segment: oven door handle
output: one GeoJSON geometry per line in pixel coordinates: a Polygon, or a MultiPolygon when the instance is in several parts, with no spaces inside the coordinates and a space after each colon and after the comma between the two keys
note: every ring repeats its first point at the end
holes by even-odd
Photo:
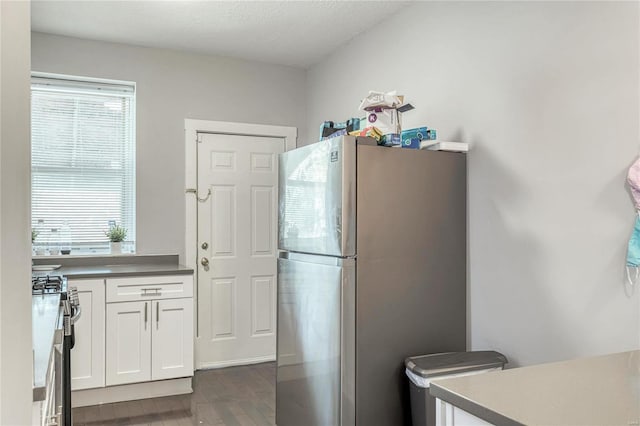
{"type": "Polygon", "coordinates": [[[70,322],[71,324],[75,324],[80,317],[81,317],[82,309],[80,305],[78,305],[74,307],[74,313],[72,317],[70,318],[70,322]]]}

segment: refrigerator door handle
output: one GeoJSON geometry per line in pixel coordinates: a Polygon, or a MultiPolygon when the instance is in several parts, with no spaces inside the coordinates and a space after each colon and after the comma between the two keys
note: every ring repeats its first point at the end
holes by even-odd
{"type": "Polygon", "coordinates": [[[332,266],[344,266],[353,265],[356,260],[356,256],[346,257],[340,257],[319,255],[303,253],[289,252],[279,252],[279,258],[298,262],[302,262],[320,264],[332,266]]]}

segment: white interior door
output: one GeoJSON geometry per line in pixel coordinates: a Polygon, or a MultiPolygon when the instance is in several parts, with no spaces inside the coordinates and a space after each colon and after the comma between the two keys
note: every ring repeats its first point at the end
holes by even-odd
{"type": "Polygon", "coordinates": [[[284,151],[284,138],[210,134],[198,134],[198,192],[201,199],[210,191],[210,196],[205,202],[198,202],[198,320],[196,356],[198,368],[244,364],[275,359],[277,246],[278,154],[284,151]]]}

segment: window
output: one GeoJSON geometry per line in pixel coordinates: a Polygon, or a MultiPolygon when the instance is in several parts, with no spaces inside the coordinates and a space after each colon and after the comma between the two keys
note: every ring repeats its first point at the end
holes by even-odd
{"type": "Polygon", "coordinates": [[[31,124],[32,128],[32,227],[36,254],[57,254],[59,249],[70,250],[72,254],[107,253],[110,244],[105,232],[115,224],[127,229],[123,252],[135,252],[135,83],[108,81],[47,74],[32,74],[31,124]]]}

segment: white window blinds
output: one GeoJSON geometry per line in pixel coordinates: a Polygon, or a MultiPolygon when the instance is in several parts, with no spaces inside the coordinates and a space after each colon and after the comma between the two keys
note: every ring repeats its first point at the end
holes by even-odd
{"type": "Polygon", "coordinates": [[[31,125],[32,129],[32,226],[38,234],[35,241],[36,246],[70,246],[73,254],[100,252],[109,247],[105,231],[114,224],[127,228],[126,242],[130,251],[134,251],[135,235],[135,87],[134,83],[95,81],[58,76],[33,74],[32,81],[31,125]]]}

